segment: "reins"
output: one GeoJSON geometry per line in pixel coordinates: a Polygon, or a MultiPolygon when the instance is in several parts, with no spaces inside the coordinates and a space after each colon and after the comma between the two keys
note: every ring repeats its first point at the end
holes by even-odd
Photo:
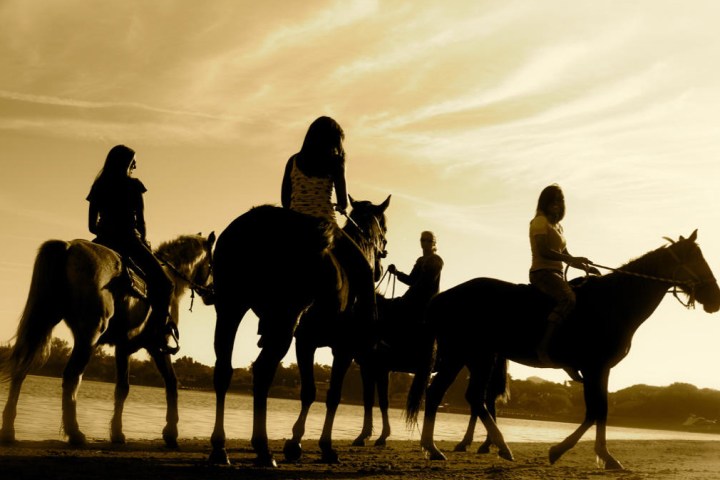
{"type": "MultiPolygon", "coordinates": [[[[666,293],[672,293],[675,298],[680,304],[689,309],[695,307],[695,288],[703,283],[702,281],[681,281],[676,279],[672,279],[644,274],[606,266],[592,262],[588,265],[614,272],[645,279],[670,284],[673,288],[666,293]],[[678,285],[683,285],[689,290],[688,294],[688,301],[684,302],[679,296],[678,291],[678,285]]],[[[683,267],[693,276],[699,278],[694,273],[684,265],[673,251],[668,250],[676,261],[683,267]]]]}
{"type": "Polygon", "coordinates": [[[189,312],[192,312],[196,290],[201,297],[213,295],[214,291],[212,287],[207,287],[200,285],[180,271],[171,263],[161,256],[157,255],[162,265],[166,267],[176,276],[187,283],[191,291],[189,312]]]}

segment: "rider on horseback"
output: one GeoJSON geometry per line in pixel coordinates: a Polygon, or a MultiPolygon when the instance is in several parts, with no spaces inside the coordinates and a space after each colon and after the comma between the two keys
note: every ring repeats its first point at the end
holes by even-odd
{"type": "MultiPolygon", "coordinates": [[[[535,216],[530,223],[529,232],[532,256],[532,262],[529,275],[531,284],[557,301],[555,307],[549,316],[545,332],[537,348],[538,359],[545,364],[552,363],[547,351],[551,339],[555,331],[574,308],[576,299],[573,290],[564,278],[563,269],[563,262],[589,273],[600,274],[598,270],[590,266],[591,261],[584,257],[573,257],[567,249],[562,227],[559,222],[564,218],[565,210],[564,195],[559,185],[554,184],[544,188],[539,197],[535,216]]],[[[581,378],[577,370],[565,369],[572,379],[580,382],[581,378]]]]}
{"type": "Polygon", "coordinates": [[[90,202],[88,224],[90,232],[96,235],[96,241],[115,250],[123,256],[129,257],[144,272],[148,286],[148,300],[152,310],[147,321],[150,343],[162,353],[176,354],[180,346],[169,346],[167,339],[171,334],[177,343],[176,325],[170,317],[169,306],[173,288],[172,281],[154,255],[146,238],[143,195],[147,190],[140,180],[132,177],[132,172],[136,167],[135,151],[124,145],[117,145],[109,151],[102,169],[95,179],[87,199],[90,202]]]}
{"type": "Polygon", "coordinates": [[[329,225],[333,228],[333,252],[347,268],[358,293],[356,312],[370,325],[374,324],[377,318],[373,272],[371,267],[357,244],[340,229],[335,218],[335,209],[345,216],[348,203],[345,176],[345,153],[343,148],[344,132],[338,123],[330,117],[322,116],[313,121],[306,134],[301,150],[288,160],[284,174],[281,194],[283,207],[314,217],[320,221],[321,227],[329,225]],[[337,203],[334,207],[331,197],[334,188],[337,203]]]}

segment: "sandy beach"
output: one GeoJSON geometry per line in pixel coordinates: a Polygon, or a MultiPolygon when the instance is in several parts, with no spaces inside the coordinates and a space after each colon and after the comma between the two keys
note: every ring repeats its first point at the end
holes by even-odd
{"type": "Polygon", "coordinates": [[[661,480],[720,479],[720,441],[610,441],[611,452],[622,462],[626,470],[609,472],[597,467],[591,441],[583,441],[552,466],[547,460],[548,443],[509,443],[515,455],[515,462],[504,461],[494,454],[454,453],[450,442],[437,443],[448,455],[448,462],[430,462],[424,459],[417,442],[390,441],[386,447],[352,447],[349,441],[335,442],[342,461],[338,466],[318,463],[319,453],[316,440],[304,441],[305,455],[298,464],[282,463],[282,440],[270,442],[280,465],[275,469],[254,467],[254,454],[247,440],[229,441],[228,450],[233,464],[229,466],[214,466],[207,463],[210,446],[208,439],[181,440],[179,450],[166,449],[161,441],[130,441],[125,445],[114,445],[107,442],[93,442],[80,449],[70,447],[60,441],[22,441],[10,446],[0,446],[0,478],[16,480],[45,479],[69,480],[74,479],[138,480],[233,479],[358,479],[385,480],[402,478],[406,480],[487,478],[507,480],[534,479],[614,479],[631,480],[646,479],[661,480]]]}

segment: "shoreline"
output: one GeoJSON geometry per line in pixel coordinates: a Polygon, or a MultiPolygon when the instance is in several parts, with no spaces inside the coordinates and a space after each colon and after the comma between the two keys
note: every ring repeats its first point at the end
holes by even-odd
{"type": "Polygon", "coordinates": [[[683,440],[608,441],[610,452],[626,467],[621,471],[605,471],[596,466],[592,440],[583,440],[552,466],[547,459],[549,443],[509,443],[516,459],[512,462],[501,459],[494,453],[483,456],[474,452],[480,444],[475,442],[468,452],[452,452],[454,442],[442,441],[437,443],[449,459],[443,462],[425,460],[418,441],[389,441],[386,447],[374,447],[370,441],[366,447],[352,447],[350,441],[336,441],[334,445],[342,463],[335,465],[319,463],[320,454],[316,439],[303,442],[304,456],[298,463],[284,463],[282,454],[283,440],[270,440],[270,446],[279,465],[276,469],[254,467],[255,455],[248,440],[229,440],[226,446],[233,465],[225,466],[210,465],[207,460],[211,448],[209,438],[179,439],[180,447],[175,450],[166,448],[161,440],[138,441],[131,439],[124,445],[115,445],[105,441],[94,441],[81,448],[70,447],[66,443],[52,440],[21,441],[9,446],[0,445],[0,472],[5,479],[66,479],[145,480],[236,479],[241,478],[310,480],[325,479],[356,479],[387,480],[401,478],[405,480],[490,478],[507,480],[562,479],[689,480],[720,479],[720,442],[683,440]]]}

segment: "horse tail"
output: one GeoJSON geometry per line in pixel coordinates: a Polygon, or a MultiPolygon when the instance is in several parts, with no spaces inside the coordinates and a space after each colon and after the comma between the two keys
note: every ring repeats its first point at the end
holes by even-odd
{"type": "Polygon", "coordinates": [[[42,244],[36,257],[28,296],[24,310],[21,316],[15,337],[15,343],[9,354],[9,358],[3,360],[0,370],[0,381],[6,381],[15,375],[25,375],[37,361],[44,363],[48,358],[52,329],[63,319],[63,299],[66,291],[65,284],[65,271],[68,243],[60,240],[49,240],[42,244]]]}
{"type": "Polygon", "coordinates": [[[420,326],[424,330],[419,343],[419,350],[417,368],[412,382],[409,391],[406,403],[406,407],[404,415],[407,426],[411,428],[417,426],[417,419],[424,396],[435,362],[436,347],[435,340],[435,336],[429,324],[425,323],[420,326]]]}
{"type": "Polygon", "coordinates": [[[497,356],[496,358],[488,384],[487,393],[487,399],[494,401],[500,398],[503,402],[507,402],[510,398],[510,394],[508,378],[508,359],[497,356]]]}

